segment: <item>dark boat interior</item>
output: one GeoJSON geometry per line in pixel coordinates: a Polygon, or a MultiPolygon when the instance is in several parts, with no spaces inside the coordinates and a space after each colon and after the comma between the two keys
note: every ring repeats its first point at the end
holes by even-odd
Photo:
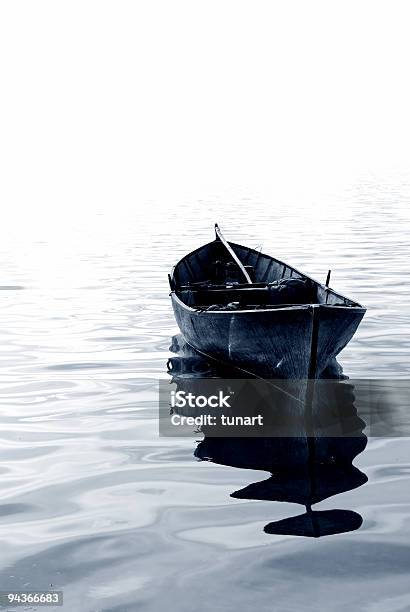
{"type": "Polygon", "coordinates": [[[192,308],[208,310],[228,310],[261,308],[265,309],[304,304],[321,304],[360,307],[359,304],[338,294],[328,287],[324,286],[282,262],[253,249],[232,243],[229,245],[244,267],[253,283],[246,282],[240,267],[236,264],[222,242],[217,239],[187,255],[176,265],[170,278],[171,290],[175,291],[180,300],[192,308]]]}

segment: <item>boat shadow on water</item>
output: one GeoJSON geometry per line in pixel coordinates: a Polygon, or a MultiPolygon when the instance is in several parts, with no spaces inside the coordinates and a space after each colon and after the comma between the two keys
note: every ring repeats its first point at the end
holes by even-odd
{"type": "MultiPolygon", "coordinates": [[[[357,414],[353,385],[346,381],[340,366],[334,361],[324,374],[326,385],[320,388],[313,409],[301,408],[298,399],[296,411],[294,398],[282,388],[272,388],[271,381],[264,381],[269,387],[268,394],[260,381],[242,381],[239,413],[262,415],[265,425],[259,432],[237,428],[228,435],[205,424],[196,429],[205,436],[195,447],[194,455],[197,459],[243,469],[265,471],[271,474],[267,479],[252,483],[230,494],[231,498],[294,503],[305,506],[305,513],[269,523],[264,528],[264,533],[313,537],[345,533],[360,529],[363,518],[356,512],[347,509],[313,510],[312,506],[324,500],[359,487],[367,482],[367,476],[353,465],[353,460],[366,448],[367,438],[363,431],[366,424],[357,414]]],[[[168,360],[168,371],[178,390],[191,391],[195,382],[211,379],[222,386],[231,384],[235,379],[243,379],[243,372],[218,368],[185,343],[181,335],[173,336],[170,349],[175,355],[168,360]]],[[[173,408],[171,412],[198,417],[198,408],[186,408],[182,410],[173,408]]],[[[238,403],[232,412],[238,413],[238,403]]]]}

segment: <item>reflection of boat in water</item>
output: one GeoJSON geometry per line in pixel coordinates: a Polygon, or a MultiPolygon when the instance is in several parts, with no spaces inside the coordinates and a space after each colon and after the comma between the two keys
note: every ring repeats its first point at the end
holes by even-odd
{"type": "MultiPolygon", "coordinates": [[[[297,535],[316,537],[353,531],[362,525],[362,517],[354,511],[337,509],[318,511],[312,510],[312,506],[326,499],[362,486],[368,478],[352,464],[354,458],[366,448],[367,439],[363,432],[365,423],[357,414],[354,404],[353,385],[341,379],[341,369],[333,368],[334,380],[319,391],[314,403],[313,417],[302,433],[300,420],[287,420],[284,428],[280,402],[280,391],[269,396],[269,404],[258,403],[258,411],[262,411],[268,422],[268,435],[254,437],[214,435],[213,428],[206,426],[200,428],[205,437],[198,445],[194,453],[198,459],[234,467],[270,472],[268,479],[253,483],[231,494],[232,498],[295,503],[305,506],[306,513],[270,523],[263,528],[266,533],[297,535]]],[[[169,361],[169,370],[178,389],[189,389],[194,379],[217,378],[215,367],[185,344],[181,336],[175,336],[171,348],[177,355],[169,361]]],[[[245,403],[252,401],[247,393],[245,403]]],[[[233,379],[236,372],[230,372],[229,376],[233,379]]],[[[259,390],[257,385],[252,388],[253,392],[259,390]]]]}
{"type": "Polygon", "coordinates": [[[190,345],[204,354],[224,363],[230,363],[262,377],[279,378],[314,378],[322,373],[328,364],[350,341],[365,313],[365,308],[356,302],[337,293],[327,285],[322,285],[287,264],[247,247],[227,242],[216,225],[216,239],[188,254],[177,263],[170,276],[171,298],[176,320],[183,336],[190,345]]]}

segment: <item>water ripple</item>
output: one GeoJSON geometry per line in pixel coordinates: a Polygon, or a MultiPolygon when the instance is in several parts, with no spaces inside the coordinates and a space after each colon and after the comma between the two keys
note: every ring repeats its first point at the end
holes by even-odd
{"type": "Polygon", "coordinates": [[[0,482],[0,535],[3,541],[0,574],[2,588],[64,588],[67,609],[82,612],[153,611],[168,609],[171,595],[181,612],[220,609],[270,609],[297,610],[329,609],[328,593],[332,590],[335,610],[397,610],[410,605],[408,594],[410,504],[407,485],[410,475],[408,444],[405,440],[374,440],[356,461],[369,475],[369,485],[337,496],[340,506],[352,508],[365,517],[361,531],[313,542],[282,536],[273,539],[262,532],[261,525],[298,513],[297,506],[232,499],[228,495],[250,483],[249,471],[194,461],[194,441],[157,437],[157,378],[164,378],[170,338],[177,331],[169,301],[167,274],[172,264],[188,251],[213,238],[212,223],[218,220],[232,241],[257,246],[323,281],[330,267],[334,287],[369,307],[365,319],[340,360],[351,378],[382,377],[407,378],[410,372],[410,289],[408,265],[410,248],[407,238],[409,185],[377,185],[370,181],[311,204],[290,202],[286,195],[273,206],[254,197],[237,201],[182,202],[178,215],[171,209],[167,218],[141,219],[136,210],[119,217],[105,213],[57,232],[23,241],[16,235],[7,247],[0,245],[3,264],[0,306],[3,324],[0,331],[0,482]],[[189,232],[180,226],[185,214],[189,222],[189,232]],[[368,603],[362,608],[363,591],[368,603]]]}

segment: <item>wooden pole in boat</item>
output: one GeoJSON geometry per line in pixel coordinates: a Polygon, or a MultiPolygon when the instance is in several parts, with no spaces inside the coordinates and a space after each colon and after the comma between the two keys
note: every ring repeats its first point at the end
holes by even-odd
{"type": "Polygon", "coordinates": [[[231,256],[234,261],[237,265],[241,271],[245,278],[247,283],[252,284],[252,281],[248,273],[228,242],[227,242],[222,233],[217,223],[215,223],[215,231],[217,239],[221,241],[224,246],[231,256]]]}
{"type": "Polygon", "coordinates": [[[325,285],[326,289],[326,298],[325,302],[326,304],[328,303],[329,287],[331,272],[331,270],[328,270],[328,272],[325,285]]]}
{"type": "MultiPolygon", "coordinates": [[[[317,360],[318,342],[320,318],[320,306],[311,306],[312,320],[312,327],[310,345],[310,357],[309,362],[308,377],[306,381],[306,389],[304,413],[304,420],[308,458],[307,466],[310,483],[310,495],[313,500],[316,492],[316,478],[315,474],[316,454],[316,446],[314,420],[314,411],[315,383],[317,376],[317,360]]],[[[308,514],[312,520],[312,527],[315,538],[318,536],[318,527],[314,520],[314,515],[309,504],[306,508],[308,514]]]]}

